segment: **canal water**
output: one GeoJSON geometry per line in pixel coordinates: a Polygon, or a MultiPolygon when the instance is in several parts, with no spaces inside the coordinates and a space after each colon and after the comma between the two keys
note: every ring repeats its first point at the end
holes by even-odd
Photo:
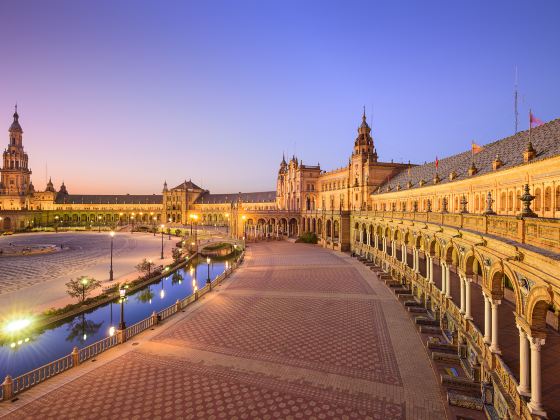
{"type": "MultiPolygon", "coordinates": [[[[74,347],[83,348],[110,335],[111,327],[117,329],[120,319],[120,304],[116,301],[104,305],[36,332],[8,340],[3,340],[0,344],[0,384],[7,374],[16,377],[71,353],[74,347]]],[[[192,294],[194,278],[199,290],[205,286],[208,275],[208,267],[205,260],[198,258],[185,267],[128,296],[124,304],[125,324],[130,326],[150,316],[153,311],[157,312],[192,294]]],[[[213,261],[210,265],[210,276],[212,280],[225,271],[226,263],[231,265],[235,258],[231,257],[213,261]]]]}

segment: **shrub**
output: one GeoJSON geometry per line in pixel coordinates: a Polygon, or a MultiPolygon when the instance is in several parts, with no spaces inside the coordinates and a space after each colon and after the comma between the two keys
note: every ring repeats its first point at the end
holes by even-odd
{"type": "Polygon", "coordinates": [[[296,242],[301,243],[305,243],[316,244],[318,241],[317,235],[315,233],[307,232],[301,235],[296,241],[296,242]]]}

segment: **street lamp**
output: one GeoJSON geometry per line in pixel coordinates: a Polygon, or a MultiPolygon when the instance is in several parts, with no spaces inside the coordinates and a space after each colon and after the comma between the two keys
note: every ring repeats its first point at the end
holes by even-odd
{"type": "Polygon", "coordinates": [[[211,288],[210,270],[210,264],[211,260],[208,256],[206,260],[208,273],[207,280],[207,284],[209,284],[211,288]]]}
{"type": "Polygon", "coordinates": [[[246,216],[244,215],[242,215],[243,225],[243,235],[244,245],[245,247],[246,230],[246,216]]]}
{"type": "Polygon", "coordinates": [[[164,247],[163,243],[164,229],[165,225],[162,224],[161,227],[161,259],[164,259],[164,255],[163,248],[164,247]]]}
{"type": "Polygon", "coordinates": [[[225,213],[226,221],[226,236],[228,236],[229,232],[229,213],[225,213]]]}
{"type": "Polygon", "coordinates": [[[156,231],[157,229],[155,227],[156,219],[157,219],[154,215],[152,224],[153,228],[153,233],[154,237],[156,235],[156,231]]]}
{"type": "Polygon", "coordinates": [[[119,290],[119,292],[121,308],[120,320],[119,327],[120,330],[125,330],[126,326],[124,319],[124,303],[126,295],[126,289],[122,286],[119,290]]]}
{"type": "Polygon", "coordinates": [[[98,216],[98,233],[100,233],[101,221],[102,217],[100,216],[98,216]]]}
{"type": "Polygon", "coordinates": [[[134,225],[135,213],[132,213],[132,216],[130,218],[132,226],[131,229],[131,234],[133,234],[134,230],[134,225]]]}
{"type": "Polygon", "coordinates": [[[112,231],[110,233],[111,240],[110,251],[110,276],[109,280],[112,281],[113,279],[113,240],[116,232],[112,231]]]}
{"type": "Polygon", "coordinates": [[[82,284],[82,303],[86,302],[85,301],[85,290],[88,283],[88,279],[87,278],[83,278],[81,282],[82,284]]]}

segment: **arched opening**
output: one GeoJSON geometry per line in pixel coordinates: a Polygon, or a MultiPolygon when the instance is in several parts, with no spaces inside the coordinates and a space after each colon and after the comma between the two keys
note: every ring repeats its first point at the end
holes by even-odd
{"type": "Polygon", "coordinates": [[[11,230],[12,228],[12,221],[10,217],[6,216],[3,220],[3,230],[11,230]]]}

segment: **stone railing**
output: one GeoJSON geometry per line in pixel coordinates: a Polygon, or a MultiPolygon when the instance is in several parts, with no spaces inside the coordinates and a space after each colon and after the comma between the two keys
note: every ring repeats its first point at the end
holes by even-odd
{"type": "Polygon", "coordinates": [[[355,217],[376,217],[388,219],[398,219],[416,221],[460,228],[509,239],[560,253],[560,219],[530,218],[518,218],[513,216],[497,215],[480,215],[465,213],[405,212],[356,211],[351,214],[355,217]]]}
{"type": "Polygon", "coordinates": [[[10,400],[16,395],[48,379],[74,367],[113,347],[123,343],[138,334],[152,327],[167,318],[180,311],[197,300],[203,295],[211,291],[212,287],[217,286],[226,278],[244,261],[244,251],[231,266],[206,286],[181,300],[177,300],[174,304],[144,319],[122,331],[116,331],[115,335],[104,338],[82,349],[75,347],[70,354],[24,374],[12,379],[11,375],[7,375],[0,388],[0,401],[10,400]]]}

